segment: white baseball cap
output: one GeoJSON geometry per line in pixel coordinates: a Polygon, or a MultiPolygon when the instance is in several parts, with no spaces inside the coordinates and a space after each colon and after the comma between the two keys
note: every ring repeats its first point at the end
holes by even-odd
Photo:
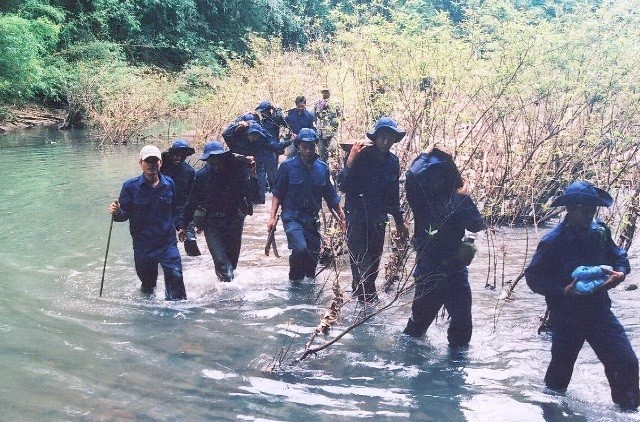
{"type": "Polygon", "coordinates": [[[161,160],[161,151],[156,146],[150,145],[146,145],[141,149],[140,154],[140,160],[144,160],[149,157],[156,157],[161,160]]]}

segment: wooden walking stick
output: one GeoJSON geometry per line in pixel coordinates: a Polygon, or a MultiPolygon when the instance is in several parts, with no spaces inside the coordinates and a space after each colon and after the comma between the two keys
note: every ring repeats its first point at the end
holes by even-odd
{"type": "Polygon", "coordinates": [[[108,254],[109,250],[112,231],[114,219],[112,214],[109,230],[108,237],[108,239],[105,254],[101,282],[100,286],[99,297],[103,296],[102,295],[104,282],[106,267],[108,254]]]}

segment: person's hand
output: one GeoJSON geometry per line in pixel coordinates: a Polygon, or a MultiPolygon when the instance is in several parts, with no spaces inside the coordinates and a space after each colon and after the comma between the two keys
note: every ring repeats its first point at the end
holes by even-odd
{"type": "Polygon", "coordinates": [[[461,195],[467,195],[469,190],[469,184],[467,180],[463,179],[463,186],[457,189],[456,192],[457,193],[461,195]]]}
{"type": "Polygon", "coordinates": [[[246,156],[246,164],[248,165],[249,169],[249,176],[252,178],[257,178],[257,164],[253,156],[246,156]]]}
{"type": "Polygon", "coordinates": [[[239,122],[235,129],[235,131],[242,130],[248,128],[251,122],[245,121],[244,120],[239,122]]]}
{"type": "Polygon", "coordinates": [[[120,212],[120,205],[118,200],[115,200],[114,202],[109,205],[108,210],[113,216],[118,215],[120,212]]]}
{"type": "Polygon", "coordinates": [[[590,294],[592,293],[582,293],[577,290],[576,289],[576,284],[579,280],[576,278],[574,278],[571,284],[567,285],[564,289],[564,291],[565,295],[572,296],[584,296],[590,294]]]}
{"type": "Polygon", "coordinates": [[[271,215],[269,220],[267,226],[269,232],[275,228],[276,224],[276,216],[271,215]]]}
{"type": "Polygon", "coordinates": [[[597,290],[604,289],[608,290],[616,287],[625,280],[626,276],[623,272],[609,270],[608,268],[603,268],[603,271],[608,274],[608,277],[604,284],[600,286],[597,290]]]}
{"type": "Polygon", "coordinates": [[[178,238],[180,242],[184,242],[186,239],[186,233],[184,228],[182,228],[178,230],[178,238]]]}
{"type": "Polygon", "coordinates": [[[349,155],[347,159],[346,166],[350,168],[353,164],[355,160],[364,148],[372,146],[374,144],[368,140],[360,140],[362,141],[357,141],[353,143],[352,147],[351,147],[349,155]]]}

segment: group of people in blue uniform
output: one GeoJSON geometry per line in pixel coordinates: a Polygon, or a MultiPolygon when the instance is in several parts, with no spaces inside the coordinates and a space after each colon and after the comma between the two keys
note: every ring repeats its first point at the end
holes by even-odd
{"type": "MultiPolygon", "coordinates": [[[[187,299],[176,235],[190,255],[200,254],[195,243],[195,227],[203,231],[219,280],[230,282],[239,260],[244,219],[253,212],[253,205],[265,202],[267,186],[272,193],[268,230],[275,229],[279,211],[290,250],[289,277],[292,282],[315,277],[322,241],[319,215],[324,201],[346,234],[352,277],[352,295],[365,305],[378,302],[376,282],[390,214],[399,235],[408,238],[409,232],[400,203],[400,167],[398,157],[389,150],[407,134],[389,117],[380,118],[364,140],[352,144],[334,185],[327,163],[319,159],[317,147],[319,137],[301,106],[284,118],[268,101],[262,101],[253,113],[241,115],[222,133],[227,147],[217,140],[206,143],[200,159],[206,163],[196,173],[184,160],[195,152],[184,139],[175,141],[164,157],[157,147],[149,145],[141,149],[139,162],[143,174],[124,182],[119,199],[108,206],[114,221],[130,221],[136,271],[145,293],[153,293],[160,264],[165,274],[165,299],[173,300],[187,299]],[[278,155],[293,143],[296,153],[277,167],[278,155]],[[291,129],[292,139],[279,141],[279,133],[283,123],[291,129]],[[268,175],[275,159],[276,175],[268,175]],[[338,191],[345,193],[344,211],[338,191]]],[[[531,290],[545,296],[553,329],[551,360],[544,382],[552,389],[562,391],[568,386],[576,359],[586,339],[604,365],[614,403],[631,410],[639,406],[638,361],[623,328],[610,309],[608,290],[619,285],[631,269],[625,251],[614,244],[608,226],[594,219],[598,206],[610,206],[614,200],[604,191],[583,180],[570,184],[551,206],[566,206],[566,218],[542,239],[524,275],[531,290]],[[588,294],[578,291],[570,273],[580,265],[611,266],[603,285],[588,294]]],[[[471,293],[467,265],[457,257],[465,231],[478,232],[487,228],[451,156],[438,148],[430,148],[414,160],[406,172],[406,198],[414,216],[415,288],[411,312],[403,334],[414,337],[423,336],[443,305],[451,317],[448,333],[450,347],[467,347],[472,335],[471,293]]],[[[304,96],[295,101],[305,105],[304,96]]]]}

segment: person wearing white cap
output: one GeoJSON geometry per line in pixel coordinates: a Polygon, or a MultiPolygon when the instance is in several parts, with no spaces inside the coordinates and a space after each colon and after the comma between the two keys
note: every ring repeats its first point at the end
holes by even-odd
{"type": "Polygon", "coordinates": [[[118,199],[109,205],[109,210],[115,222],[130,221],[130,232],[133,240],[134,258],[136,272],[142,284],[141,289],[143,293],[150,294],[155,290],[158,274],[158,264],[163,268],[165,281],[165,300],[182,300],[187,298],[183,279],[181,259],[177,246],[176,225],[179,215],[175,198],[175,187],[173,181],[159,172],[162,163],[160,150],[156,146],[148,145],[141,149],[139,163],[143,173],[124,182],[118,199]]]}

